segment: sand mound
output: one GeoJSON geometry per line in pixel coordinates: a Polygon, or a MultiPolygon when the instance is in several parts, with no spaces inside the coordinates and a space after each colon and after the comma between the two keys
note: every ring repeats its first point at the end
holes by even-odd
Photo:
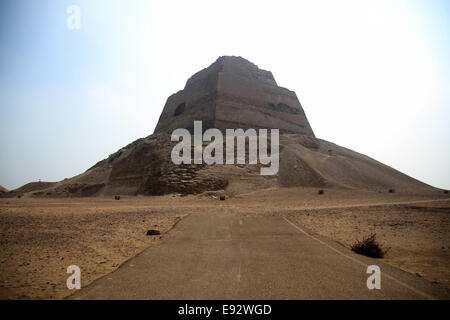
{"type": "Polygon", "coordinates": [[[401,192],[415,194],[434,192],[439,190],[406,175],[369,157],[321,139],[296,135],[283,135],[280,144],[284,147],[280,155],[280,167],[279,182],[281,186],[337,187],[342,188],[368,190],[386,192],[391,189],[401,192]]]}
{"type": "Polygon", "coordinates": [[[261,165],[174,165],[170,159],[171,149],[177,143],[171,142],[169,134],[157,134],[136,141],[101,161],[81,175],[56,183],[33,183],[17,189],[24,193],[28,192],[35,196],[85,196],[122,194],[131,195],[159,195],[171,193],[194,194],[207,191],[222,190],[231,195],[242,194],[261,189],[284,187],[309,187],[363,190],[383,192],[393,189],[398,193],[418,194],[441,193],[441,191],[412,178],[369,157],[320,139],[299,134],[280,134],[280,165],[278,174],[271,176],[260,176],[261,165]]]}
{"type": "Polygon", "coordinates": [[[10,197],[21,196],[25,194],[30,194],[41,195],[45,193],[42,191],[53,187],[58,184],[56,183],[58,182],[44,182],[40,181],[38,182],[31,182],[24,185],[16,189],[9,191],[4,192],[0,192],[0,195],[4,197],[10,197]]]}
{"type": "Polygon", "coordinates": [[[23,186],[14,190],[13,191],[13,192],[20,193],[27,193],[42,190],[46,189],[55,185],[57,183],[55,182],[32,182],[27,184],[26,184],[23,186]]]}

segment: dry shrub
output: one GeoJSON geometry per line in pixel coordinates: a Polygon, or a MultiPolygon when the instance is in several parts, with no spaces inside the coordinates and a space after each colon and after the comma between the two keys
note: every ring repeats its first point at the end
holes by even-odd
{"type": "Polygon", "coordinates": [[[356,253],[375,258],[383,258],[389,250],[387,249],[382,248],[380,244],[376,241],[376,234],[371,234],[369,237],[365,238],[364,237],[362,241],[357,240],[351,247],[352,251],[356,252],[356,253]]]}

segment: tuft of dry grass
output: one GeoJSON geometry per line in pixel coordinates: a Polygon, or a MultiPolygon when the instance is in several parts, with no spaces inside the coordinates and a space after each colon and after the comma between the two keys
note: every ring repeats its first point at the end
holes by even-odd
{"type": "Polygon", "coordinates": [[[376,234],[371,234],[371,235],[367,237],[360,241],[358,240],[352,245],[351,246],[352,251],[356,252],[356,253],[375,258],[383,258],[386,254],[388,251],[388,249],[384,249],[377,241],[376,238],[376,234]]]}

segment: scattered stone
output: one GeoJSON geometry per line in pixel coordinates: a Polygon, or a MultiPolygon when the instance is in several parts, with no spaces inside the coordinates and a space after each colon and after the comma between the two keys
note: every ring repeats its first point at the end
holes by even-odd
{"type": "Polygon", "coordinates": [[[420,273],[416,273],[416,277],[417,276],[422,278],[423,276],[424,275],[420,273]]]}
{"type": "Polygon", "coordinates": [[[223,196],[220,196],[220,201],[224,201],[226,199],[225,196],[221,195],[223,196]]]}
{"type": "Polygon", "coordinates": [[[391,193],[395,193],[395,189],[389,189],[389,191],[387,192],[391,193]]]}
{"type": "Polygon", "coordinates": [[[120,200],[120,196],[115,196],[115,200],[120,200]]]}
{"type": "Polygon", "coordinates": [[[155,235],[159,235],[162,233],[158,230],[151,229],[147,231],[146,235],[149,236],[155,235]]]}
{"type": "Polygon", "coordinates": [[[324,194],[324,190],[320,189],[318,192],[319,196],[320,195],[324,194]]]}

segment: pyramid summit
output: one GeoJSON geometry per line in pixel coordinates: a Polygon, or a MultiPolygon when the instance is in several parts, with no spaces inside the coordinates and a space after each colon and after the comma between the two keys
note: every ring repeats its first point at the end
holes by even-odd
{"type": "Polygon", "coordinates": [[[172,95],[168,98],[154,133],[164,132],[169,133],[178,128],[186,128],[192,132],[194,120],[203,120],[203,129],[216,128],[220,130],[243,128],[241,129],[255,128],[280,129],[280,133],[296,133],[314,137],[313,131],[295,92],[278,86],[271,72],[260,69],[254,64],[241,57],[229,56],[221,56],[213,64],[197,73],[188,79],[184,89],[172,95]]]}

